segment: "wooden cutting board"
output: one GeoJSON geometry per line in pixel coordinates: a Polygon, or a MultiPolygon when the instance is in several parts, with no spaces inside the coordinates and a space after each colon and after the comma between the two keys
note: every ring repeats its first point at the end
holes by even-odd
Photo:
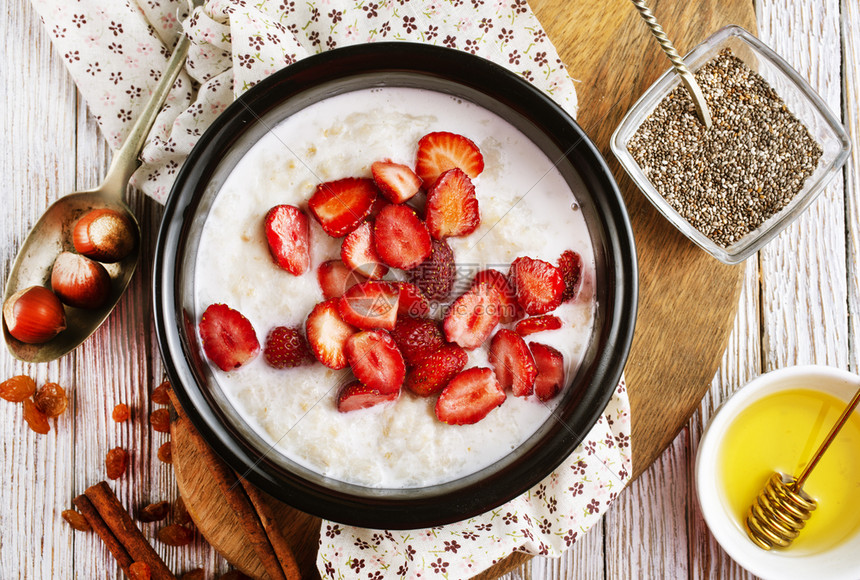
{"type": "MultiPolygon", "coordinates": [[[[640,268],[640,299],[636,331],[626,371],[631,406],[634,477],[638,476],[663,452],[691,416],[710,384],[726,346],[734,318],[743,277],[743,268],[724,266],[694,246],[663,219],[621,170],[609,148],[610,136],[632,104],[670,65],[629,0],[531,0],[531,4],[576,82],[579,104],[578,121],[603,153],[621,187],[632,222],[640,268]]],[[[204,537],[236,567],[255,577],[263,577],[260,566],[214,482],[206,472],[186,434],[173,429],[174,467],[181,495],[204,537]]],[[[655,0],[651,2],[654,13],[682,55],[725,24],[738,24],[750,30],[756,29],[753,3],[748,0],[705,0],[698,2],[655,0]]],[[[318,577],[314,564],[318,541],[319,520],[272,499],[273,506],[306,578],[318,577]]],[[[530,557],[515,553],[479,577],[492,579],[517,567],[530,557]]]]}

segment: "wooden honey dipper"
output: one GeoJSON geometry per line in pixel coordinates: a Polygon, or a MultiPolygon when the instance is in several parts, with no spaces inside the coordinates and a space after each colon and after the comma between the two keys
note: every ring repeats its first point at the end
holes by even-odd
{"type": "Polygon", "coordinates": [[[803,491],[803,485],[830,445],[860,402],[860,388],[851,400],[819,447],[815,454],[797,479],[777,472],[772,475],[752,506],[745,521],[745,527],[750,538],[756,545],[765,550],[788,547],[798,535],[813,511],[817,508],[817,501],[803,491]]]}

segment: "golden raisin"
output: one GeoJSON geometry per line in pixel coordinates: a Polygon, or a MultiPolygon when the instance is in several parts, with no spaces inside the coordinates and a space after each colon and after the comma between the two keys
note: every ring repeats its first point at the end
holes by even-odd
{"type": "Polygon", "coordinates": [[[46,383],[39,388],[34,397],[35,404],[48,418],[55,418],[62,414],[66,409],[68,405],[68,399],[64,388],[56,383],[46,383]]]}
{"type": "Polygon", "coordinates": [[[30,399],[25,399],[23,402],[24,407],[23,412],[23,417],[30,429],[39,434],[47,434],[50,430],[50,426],[46,415],[38,409],[35,403],[30,399]]]}
{"type": "Polygon", "coordinates": [[[192,520],[185,506],[184,500],[180,497],[178,497],[174,504],[173,511],[173,521],[178,524],[184,525],[191,524],[192,520]]]}
{"type": "Polygon", "coordinates": [[[146,562],[133,562],[129,568],[129,578],[132,580],[151,580],[151,568],[146,562]]]}
{"type": "Polygon", "coordinates": [[[167,390],[171,387],[170,382],[166,380],[153,390],[151,395],[151,399],[154,403],[162,405],[167,405],[171,402],[167,390]]]}
{"type": "Polygon", "coordinates": [[[160,446],[158,450],[157,455],[158,459],[164,463],[168,464],[172,464],[172,445],[170,441],[168,441],[160,446]]]}
{"type": "Polygon", "coordinates": [[[177,524],[170,524],[158,530],[157,537],[161,542],[170,546],[185,546],[192,542],[194,536],[194,532],[188,528],[177,524]]]}
{"type": "Polygon", "coordinates": [[[205,576],[203,568],[198,568],[187,572],[181,576],[180,580],[204,580],[205,576]]]}
{"type": "Polygon", "coordinates": [[[151,413],[150,418],[152,428],[158,432],[167,433],[170,429],[170,412],[166,409],[157,409],[151,413]]]}
{"type": "Polygon", "coordinates": [[[107,477],[113,480],[117,479],[123,475],[127,469],[129,461],[129,455],[127,451],[118,447],[108,451],[105,461],[107,477]]]}
{"type": "Polygon", "coordinates": [[[74,510],[71,509],[62,511],[61,515],[66,522],[74,529],[80,531],[89,531],[91,527],[87,519],[80,513],[74,510]]]}
{"type": "Polygon", "coordinates": [[[121,403],[115,406],[112,412],[112,418],[115,422],[120,423],[124,422],[129,419],[130,415],[130,411],[128,405],[121,403]]]}
{"type": "Polygon", "coordinates": [[[162,501],[150,504],[140,510],[138,514],[138,519],[143,522],[153,522],[160,521],[166,518],[170,510],[170,504],[166,501],[162,501]]]}
{"type": "Polygon", "coordinates": [[[12,402],[21,402],[33,395],[36,389],[36,384],[34,380],[28,376],[24,375],[18,375],[10,378],[0,384],[0,398],[12,402]]]}

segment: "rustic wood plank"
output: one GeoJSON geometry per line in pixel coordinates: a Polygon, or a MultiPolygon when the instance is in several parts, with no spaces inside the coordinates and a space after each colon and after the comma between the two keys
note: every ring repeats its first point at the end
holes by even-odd
{"type": "Polygon", "coordinates": [[[848,364],[855,373],[860,369],[860,286],[860,3],[853,0],[846,0],[841,3],[842,32],[843,42],[843,121],[847,127],[852,145],[852,150],[847,164],[844,195],[846,200],[846,223],[848,278],[849,340],[850,349],[848,364]]]}
{"type": "Polygon", "coordinates": [[[606,515],[606,565],[608,578],[640,578],[644,577],[687,578],[688,563],[686,551],[683,547],[687,545],[686,515],[690,508],[687,487],[688,478],[687,473],[689,451],[685,432],[681,432],[662,456],[662,460],[653,465],[628,486],[628,490],[619,497],[606,515]]]}
{"type": "MultiPolygon", "coordinates": [[[[812,206],[786,231],[760,252],[762,288],[762,347],[766,370],[797,364],[816,363],[846,368],[848,361],[848,327],[843,179],[834,179],[812,206]]],[[[763,0],[757,5],[761,18],[760,37],[798,70],[838,116],[841,110],[841,42],[838,0],[798,3],[791,0],[763,0]]]]}
{"type": "MultiPolygon", "coordinates": [[[[54,55],[27,0],[0,0],[0,8],[6,16],[0,24],[4,44],[0,74],[2,78],[2,109],[7,145],[0,154],[0,192],[3,200],[0,237],[4,253],[0,269],[0,278],[5,281],[17,248],[26,236],[30,226],[50,203],[74,186],[74,165],[66,162],[74,146],[75,88],[54,55]]],[[[0,578],[50,578],[67,574],[73,563],[71,530],[60,520],[59,513],[69,505],[72,494],[70,474],[74,472],[73,411],[68,411],[57,420],[50,420],[51,432],[47,435],[36,435],[22,422],[22,405],[0,401],[0,474],[0,555],[0,578]]],[[[61,382],[73,397],[76,389],[65,380],[71,375],[72,360],[46,365],[22,364],[5,355],[0,360],[0,381],[15,374],[29,374],[40,385],[47,381],[61,382]]]]}
{"type": "Polygon", "coordinates": [[[689,423],[688,432],[690,451],[688,471],[690,502],[687,525],[688,530],[690,562],[690,579],[700,579],[718,578],[725,579],[748,579],[753,577],[733,561],[717,543],[703,519],[695,497],[695,458],[704,428],[710,421],[719,406],[733,393],[760,373],[761,354],[760,345],[758,261],[750,258],[745,264],[745,283],[740,299],[740,305],[729,344],[723,358],[723,363],[699,409],[689,423]]]}

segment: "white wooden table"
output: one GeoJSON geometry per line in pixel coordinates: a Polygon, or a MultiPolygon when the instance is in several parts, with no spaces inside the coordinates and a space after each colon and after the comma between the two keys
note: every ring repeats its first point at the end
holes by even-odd
{"type": "MultiPolygon", "coordinates": [[[[703,428],[718,405],[737,388],[760,373],[795,364],[818,363],[857,371],[860,340],[860,279],[857,268],[860,235],[860,0],[757,0],[758,35],[807,77],[852,133],[853,153],[843,174],[789,230],[746,263],[746,280],[732,338],[708,396],[682,433],[656,463],[618,498],[601,525],[589,532],[560,561],[536,558],[509,578],[750,578],[719,548],[705,526],[694,499],[692,475],[696,449],[703,428]]],[[[150,293],[152,249],[162,209],[156,204],[132,193],[131,204],[144,230],[144,251],[139,270],[123,300],[102,329],[76,351],[57,362],[40,365],[21,364],[4,351],[0,356],[0,380],[22,373],[32,375],[39,384],[54,380],[67,388],[73,403],[47,436],[35,435],[22,421],[21,406],[0,401],[0,578],[114,578],[123,576],[95,534],[73,532],[59,516],[75,495],[104,477],[105,451],[118,445],[133,451],[130,471],[114,485],[122,502],[133,506],[177,497],[172,468],[159,462],[154,454],[167,437],[149,428],[149,391],[162,380],[163,370],[154,336],[150,293]],[[114,424],[109,413],[121,401],[132,407],[132,421],[114,424]]],[[[94,186],[104,173],[111,154],[27,0],[0,0],[3,15],[0,109],[6,144],[0,153],[0,244],[0,279],[5,280],[15,254],[33,223],[49,204],[67,192],[94,186]]],[[[198,567],[206,568],[207,579],[228,569],[227,563],[200,539],[191,546],[174,549],[155,543],[170,568],[179,573],[198,567]]],[[[156,525],[146,524],[145,533],[151,537],[156,525]]]]}

